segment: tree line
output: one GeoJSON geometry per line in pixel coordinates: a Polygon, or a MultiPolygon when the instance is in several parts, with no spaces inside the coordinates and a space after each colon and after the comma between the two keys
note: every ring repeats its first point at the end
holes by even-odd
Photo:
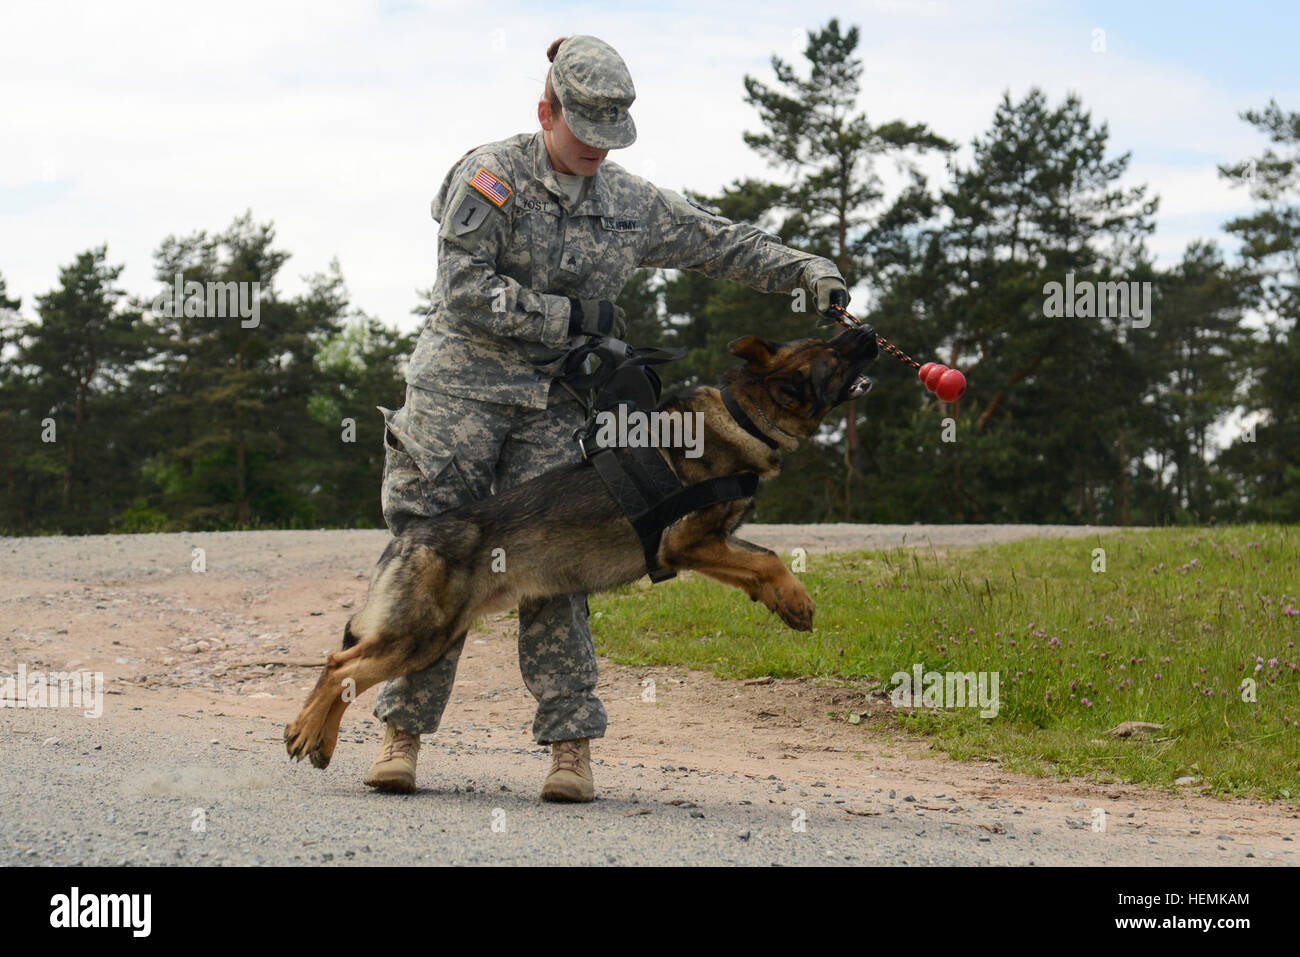
{"type": "MultiPolygon", "coordinates": [[[[1191,242],[1175,265],[1158,267],[1146,248],[1159,200],[1147,185],[1124,185],[1130,155],[1112,153],[1108,129],[1073,94],[1054,104],[1039,90],[1003,98],[963,164],[952,142],[922,123],[872,121],[859,111],[858,31],[833,21],[809,35],[802,69],[773,56],[774,85],[744,77],[744,96],[763,124],[744,139],[780,173],[771,181],[748,178],[691,199],[835,261],[851,285],[870,294],[849,308],[905,351],[963,369],[970,385],[962,400],[943,404],[917,384],[913,370],[883,354],[873,368],[876,389],[829,418],[820,436],[800,449],[758,498],[759,521],[1187,523],[1300,520],[1300,116],[1271,103],[1242,117],[1270,140],[1263,153],[1218,168],[1258,203],[1255,212],[1223,224],[1241,250],[1230,256],[1211,239],[1191,242]],[[920,169],[922,156],[945,157],[947,176],[932,185],[920,169]],[[881,173],[903,169],[901,187],[881,173]]],[[[306,293],[288,298],[276,286],[289,254],[275,245],[274,228],[246,213],[222,231],[167,237],[154,252],[156,297],[129,297],[104,246],[79,253],[29,311],[0,284],[0,531],[11,534],[246,528],[382,527],[378,490],[383,461],[381,406],[401,405],[403,365],[416,340],[351,305],[338,262],[308,280],[306,293]],[[257,283],[257,317],[181,306],[176,276],[208,292],[257,283]]],[[[634,343],[688,347],[688,357],[664,368],[666,389],[714,380],[731,359],[724,344],[745,333],[785,340],[819,333],[809,304],[689,272],[637,272],[621,297],[634,343]]]]}

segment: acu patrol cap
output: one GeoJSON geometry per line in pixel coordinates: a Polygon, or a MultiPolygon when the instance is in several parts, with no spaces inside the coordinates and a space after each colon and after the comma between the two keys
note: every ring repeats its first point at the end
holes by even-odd
{"type": "Polygon", "coordinates": [[[627,66],[621,57],[610,45],[592,36],[579,35],[567,38],[560,45],[552,65],[552,86],[561,104],[566,124],[580,141],[598,149],[616,149],[632,145],[636,138],[636,129],[628,110],[636,94],[627,66]]]}

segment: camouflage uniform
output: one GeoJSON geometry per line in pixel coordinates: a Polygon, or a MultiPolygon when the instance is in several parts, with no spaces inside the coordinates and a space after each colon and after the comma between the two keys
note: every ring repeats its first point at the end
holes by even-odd
{"type": "MultiPolygon", "coordinates": [[[[455,164],[432,203],[432,217],[441,224],[432,310],[408,365],[406,404],[396,414],[383,409],[388,426],[383,498],[384,517],[395,534],[407,523],[527,480],[580,455],[571,434],[584,418],[581,406],[533,363],[553,359],[583,338],[569,336],[571,300],[615,300],[637,267],[687,268],[770,292],[788,292],[839,272],[831,262],[787,247],[754,226],[728,221],[605,160],[594,175],[585,196],[570,209],[540,131],[474,148],[455,164]]],[[[571,594],[520,606],[520,663],[526,684],[540,703],[532,732],[540,743],[603,736],[607,715],[595,695],[596,665],[584,594],[571,594]]],[[[560,48],[570,53],[564,73],[557,56],[553,77],[573,133],[599,139],[598,128],[618,131],[624,146],[635,133],[625,109],[635,94],[617,53],[592,38],[574,37],[560,48]]],[[[461,644],[431,667],[384,685],[373,713],[408,733],[434,732],[451,692],[461,644]]]]}

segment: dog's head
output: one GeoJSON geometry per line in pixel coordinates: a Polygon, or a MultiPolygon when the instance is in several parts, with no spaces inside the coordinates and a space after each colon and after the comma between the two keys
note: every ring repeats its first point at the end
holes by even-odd
{"type": "Polygon", "coordinates": [[[865,395],[872,385],[865,373],[866,366],[876,358],[879,351],[874,329],[864,325],[844,330],[831,340],[805,339],[775,343],[753,336],[745,336],[729,343],[728,350],[745,361],[745,367],[733,371],[726,377],[733,392],[741,392],[770,422],[791,435],[805,437],[813,434],[828,411],[850,399],[865,395]]]}

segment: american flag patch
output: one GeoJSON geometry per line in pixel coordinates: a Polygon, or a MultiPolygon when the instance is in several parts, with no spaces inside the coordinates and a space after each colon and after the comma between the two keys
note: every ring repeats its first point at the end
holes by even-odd
{"type": "Polygon", "coordinates": [[[513,191],[497,178],[485,169],[481,168],[470,181],[470,185],[477,189],[497,206],[501,208],[513,191]]]}

